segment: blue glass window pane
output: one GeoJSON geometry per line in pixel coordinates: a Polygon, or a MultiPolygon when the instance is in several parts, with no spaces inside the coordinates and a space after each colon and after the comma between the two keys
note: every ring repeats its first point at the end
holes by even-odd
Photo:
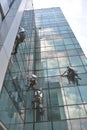
{"type": "Polygon", "coordinates": [[[87,65],[87,58],[85,56],[81,56],[82,61],[84,65],[87,65]]]}
{"type": "Polygon", "coordinates": [[[77,66],[82,65],[82,64],[81,60],[79,56],[74,56],[76,57],[72,56],[74,57],[70,57],[69,56],[70,60],[72,66],[77,66]]]}
{"type": "Polygon", "coordinates": [[[43,130],[41,129],[46,130],[52,130],[51,123],[52,122],[39,122],[41,123],[36,123],[35,126],[35,130],[43,130]]]}
{"type": "Polygon", "coordinates": [[[47,70],[43,69],[45,70],[39,71],[40,70],[35,71],[35,72],[38,78],[39,77],[47,77],[47,70]]]}
{"type": "Polygon", "coordinates": [[[83,85],[87,84],[87,74],[86,73],[80,74],[79,72],[79,78],[80,76],[81,80],[79,80],[79,84],[82,85],[83,85]]]}
{"type": "MultiPolygon", "coordinates": [[[[26,117],[25,122],[33,122],[33,111],[34,113],[33,109],[29,109],[31,110],[26,110],[26,117]]],[[[32,106],[31,105],[31,107],[32,107],[32,106]]]]}
{"type": "Polygon", "coordinates": [[[57,45],[64,45],[63,40],[61,39],[58,39],[54,40],[55,47],[57,45]]]}
{"type": "Polygon", "coordinates": [[[60,51],[65,50],[65,46],[55,46],[56,51],[60,51]]]}
{"type": "Polygon", "coordinates": [[[33,129],[33,124],[29,124],[25,123],[25,128],[23,129],[28,130],[28,129],[31,130],[33,129]]]}
{"type": "Polygon", "coordinates": [[[66,39],[64,39],[64,41],[65,45],[69,44],[73,44],[73,43],[72,39],[68,38],[66,39]]]}
{"type": "Polygon", "coordinates": [[[74,49],[69,49],[71,50],[67,50],[68,56],[78,55],[76,54],[78,54],[76,50],[74,49]]]}
{"type": "Polygon", "coordinates": [[[74,67],[77,73],[85,73],[86,71],[85,67],[83,66],[78,67],[80,66],[76,67],[74,67]]]}
{"type": "Polygon", "coordinates": [[[48,76],[53,76],[60,75],[59,69],[51,69],[47,70],[48,72],[48,76]]]}
{"type": "Polygon", "coordinates": [[[75,49],[75,46],[73,45],[66,45],[66,49],[68,50],[71,49],[75,49]]]}
{"type": "Polygon", "coordinates": [[[57,122],[53,122],[53,130],[68,130],[68,126],[67,121],[59,121],[57,122]]]}
{"type": "Polygon", "coordinates": [[[81,95],[81,97],[84,103],[87,103],[87,86],[79,86],[80,91],[81,95]]]}
{"type": "Polygon", "coordinates": [[[86,71],[87,73],[87,66],[85,66],[86,71]]]}

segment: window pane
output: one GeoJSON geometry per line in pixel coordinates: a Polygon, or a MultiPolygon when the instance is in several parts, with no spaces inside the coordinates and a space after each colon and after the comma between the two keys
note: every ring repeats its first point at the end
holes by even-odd
{"type": "Polygon", "coordinates": [[[84,65],[87,65],[87,58],[85,56],[81,56],[82,61],[84,65]]]}
{"type": "Polygon", "coordinates": [[[52,89],[50,90],[50,94],[51,106],[59,105],[57,106],[62,105],[65,103],[63,103],[62,90],[60,89],[52,89]]]}
{"type": "MultiPolygon", "coordinates": [[[[44,69],[47,67],[46,64],[46,59],[42,59],[41,62],[41,68],[44,69]]],[[[39,67],[38,70],[40,69],[39,67]]]]}
{"type": "Polygon", "coordinates": [[[81,100],[80,95],[77,88],[75,87],[71,87],[67,88],[64,88],[66,98],[67,104],[77,104],[81,103],[81,100]]]}
{"type": "Polygon", "coordinates": [[[36,123],[35,126],[35,130],[52,130],[51,126],[51,122],[42,122],[44,123],[39,122],[41,123],[36,123]]]}
{"type": "Polygon", "coordinates": [[[53,59],[47,59],[47,65],[48,69],[51,68],[58,68],[58,62],[56,58],[51,58],[53,59]]]}
{"type": "Polygon", "coordinates": [[[65,50],[65,46],[57,46],[55,47],[56,51],[60,51],[65,50]]]}
{"type": "Polygon", "coordinates": [[[59,69],[51,69],[47,70],[48,72],[48,76],[55,76],[60,74],[59,69]]]}
{"type": "Polygon", "coordinates": [[[77,51],[75,49],[73,50],[72,48],[71,50],[67,50],[68,55],[70,56],[77,55],[77,51]]]}
{"type": "Polygon", "coordinates": [[[63,40],[61,39],[56,39],[58,40],[54,40],[55,47],[57,45],[64,45],[63,40]]]}
{"type": "Polygon", "coordinates": [[[76,105],[72,106],[68,106],[68,107],[70,118],[76,118],[87,117],[85,110],[83,105],[76,105]]]}
{"type": "Polygon", "coordinates": [[[75,49],[75,46],[73,45],[67,45],[66,48],[67,50],[71,49],[75,49]]]}
{"type": "Polygon", "coordinates": [[[74,67],[77,73],[85,73],[86,72],[85,67],[81,66],[82,67],[74,67]]]}
{"type": "Polygon", "coordinates": [[[72,56],[74,57],[69,57],[71,62],[72,67],[73,66],[76,66],[79,65],[77,66],[81,65],[82,65],[82,64],[81,60],[79,56],[74,56],[76,57],[72,56]]]}
{"type": "Polygon", "coordinates": [[[79,74],[79,78],[80,76],[81,80],[79,80],[79,84],[82,85],[83,85],[87,84],[87,74],[86,74],[82,73],[84,74],[79,74]]]}
{"type": "Polygon", "coordinates": [[[68,38],[66,39],[64,39],[64,43],[67,45],[68,44],[73,44],[73,43],[72,39],[68,38]]]}
{"type": "Polygon", "coordinates": [[[60,68],[61,67],[65,67],[69,65],[69,61],[67,57],[63,57],[65,58],[58,58],[60,68]]]}
{"type": "Polygon", "coordinates": [[[68,130],[68,126],[67,121],[59,121],[57,122],[53,122],[53,130],[68,130]]]}
{"type": "Polygon", "coordinates": [[[87,86],[79,86],[80,91],[82,100],[83,100],[83,102],[87,103],[87,86]]]}

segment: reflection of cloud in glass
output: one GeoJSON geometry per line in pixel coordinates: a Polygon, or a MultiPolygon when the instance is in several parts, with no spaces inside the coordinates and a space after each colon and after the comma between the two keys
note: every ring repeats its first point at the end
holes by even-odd
{"type": "Polygon", "coordinates": [[[54,76],[56,77],[48,77],[49,84],[50,83],[54,83],[52,84],[56,83],[59,83],[60,81],[60,77],[58,76],[54,76]]]}
{"type": "Polygon", "coordinates": [[[48,69],[51,68],[58,68],[58,63],[56,58],[51,58],[53,59],[47,59],[47,65],[48,69]]]}
{"type": "Polygon", "coordinates": [[[41,49],[43,47],[45,47],[45,43],[43,38],[40,42],[41,49]]]}
{"type": "Polygon", "coordinates": [[[45,35],[49,35],[47,34],[52,35],[52,28],[45,28],[44,31],[45,35]]]}
{"type": "Polygon", "coordinates": [[[85,110],[83,105],[76,105],[72,106],[68,106],[68,107],[70,118],[76,118],[87,117],[85,110]]]}
{"type": "Polygon", "coordinates": [[[46,51],[54,51],[55,50],[54,46],[49,46],[51,47],[46,47],[46,51]]]}
{"type": "MultiPolygon", "coordinates": [[[[41,40],[45,40],[54,39],[52,38],[57,39],[58,42],[61,42],[61,44],[62,46],[63,38],[60,34],[59,32],[59,34],[55,33],[54,27],[49,28],[45,27],[47,28],[44,28],[43,34],[41,31],[39,32],[41,40]],[[52,36],[52,34],[53,34],[53,35],[52,36]]],[[[57,45],[58,44],[60,43],[57,43],[57,45]]],[[[37,24],[37,26],[38,26],[38,25],[37,24]]],[[[47,44],[46,43],[46,45],[47,45],[47,44]]]]}
{"type": "Polygon", "coordinates": [[[46,47],[50,46],[54,46],[54,45],[52,40],[47,40],[49,41],[45,41],[45,43],[46,47]]]}
{"type": "Polygon", "coordinates": [[[55,45],[64,45],[63,38],[58,38],[60,39],[55,39],[54,42],[55,45]]]}
{"type": "Polygon", "coordinates": [[[77,88],[73,87],[69,88],[66,88],[64,89],[66,98],[67,104],[76,104],[81,103],[81,98],[77,88]]]}
{"type": "MultiPolygon", "coordinates": [[[[79,93],[77,88],[73,87],[69,88],[64,88],[64,89],[66,100],[64,100],[64,105],[66,103],[68,103],[66,104],[71,106],[68,106],[68,107],[69,113],[70,118],[76,118],[87,117],[86,110],[86,109],[82,101],[79,93]],[[76,105],[79,104],[82,103],[82,105],[76,105]]],[[[67,112],[66,110],[66,114],[67,116],[67,112]]]]}
{"type": "Polygon", "coordinates": [[[46,51],[46,48],[45,47],[41,47],[41,52],[46,51]]]}
{"type": "Polygon", "coordinates": [[[62,57],[67,56],[67,55],[66,51],[57,51],[56,54],[57,57],[62,57]]]}
{"type": "Polygon", "coordinates": [[[60,68],[61,67],[65,67],[69,65],[69,61],[67,57],[63,57],[65,58],[58,58],[60,68]]]}

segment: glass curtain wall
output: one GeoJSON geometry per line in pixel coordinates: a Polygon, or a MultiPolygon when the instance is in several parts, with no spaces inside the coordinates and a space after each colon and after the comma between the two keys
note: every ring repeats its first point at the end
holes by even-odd
{"type": "Polygon", "coordinates": [[[38,108],[36,107],[32,108],[32,101],[34,97],[32,94],[31,89],[28,93],[26,114],[25,123],[25,130],[29,129],[34,130],[43,129],[48,130],[82,130],[82,129],[86,130],[87,124],[86,126],[87,120],[87,93],[86,95],[87,87],[87,60],[75,36],[71,29],[62,12],[60,8],[52,8],[48,9],[45,9],[35,10],[35,17],[36,29],[35,34],[34,63],[34,72],[37,76],[37,83],[36,88],[38,89],[42,88],[43,98],[43,107],[44,113],[40,114],[38,108]],[[67,68],[67,66],[69,66],[73,68],[78,74],[81,79],[79,80],[78,86],[73,84],[73,83],[69,84],[67,78],[68,77],[61,77],[61,76],[67,68]]]}
{"type": "Polygon", "coordinates": [[[1,91],[0,98],[0,120],[3,124],[4,123],[8,130],[24,130],[25,115],[26,99],[26,94],[27,96],[26,89],[26,78],[30,71],[31,74],[32,72],[34,67],[33,66],[34,57],[33,59],[34,48],[34,28],[33,30],[34,24],[34,14],[33,10],[28,11],[26,10],[23,15],[23,18],[21,22],[20,26],[24,28],[25,32],[25,37],[24,41],[20,43],[17,49],[17,53],[15,54],[12,53],[8,66],[5,79],[3,86],[2,93],[1,91]]]}
{"type": "Polygon", "coordinates": [[[12,55],[9,63],[2,92],[0,96],[0,112],[2,116],[0,116],[0,120],[2,120],[5,124],[9,130],[22,130],[20,129],[27,130],[36,130],[40,129],[51,130],[86,130],[87,126],[87,98],[86,94],[87,88],[87,79],[86,81],[87,73],[87,60],[77,40],[65,18],[60,8],[50,8],[48,9],[43,9],[32,11],[25,11],[21,22],[21,26],[25,28],[26,37],[23,43],[19,44],[17,53],[16,55],[12,55]],[[67,66],[74,68],[77,72],[80,78],[78,86],[73,84],[74,83],[69,84],[67,78],[68,77],[61,77],[61,76],[67,68],[67,66]],[[43,113],[40,113],[40,109],[31,103],[34,99],[36,89],[41,91],[42,93],[43,113]],[[30,74],[35,74],[37,77],[37,83],[34,89],[28,88],[27,82],[29,78],[30,74]]]}

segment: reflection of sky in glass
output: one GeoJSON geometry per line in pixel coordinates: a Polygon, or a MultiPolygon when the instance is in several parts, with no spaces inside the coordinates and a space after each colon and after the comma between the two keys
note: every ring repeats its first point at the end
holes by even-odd
{"type": "Polygon", "coordinates": [[[68,44],[73,44],[72,40],[70,39],[72,38],[66,38],[68,39],[64,39],[64,43],[67,45],[68,44]]]}
{"type": "Polygon", "coordinates": [[[65,46],[55,46],[56,51],[64,51],[65,50],[65,46]]]}
{"type": "Polygon", "coordinates": [[[41,60],[41,64],[43,70],[44,69],[47,67],[46,64],[46,59],[42,59],[44,60],[41,60]]]}
{"type": "Polygon", "coordinates": [[[45,28],[44,31],[45,35],[52,35],[52,28],[45,28]]]}
{"type": "Polygon", "coordinates": [[[74,57],[69,57],[72,65],[75,66],[76,66],[79,65],[77,66],[81,65],[82,65],[82,64],[81,60],[79,56],[72,56],[74,57]]]}
{"type": "Polygon", "coordinates": [[[67,53],[64,51],[57,51],[56,54],[57,57],[62,57],[67,56],[67,53]]]}
{"type": "Polygon", "coordinates": [[[63,41],[64,40],[60,38],[55,40],[54,41],[55,46],[58,45],[64,45],[63,41]]]}
{"type": "Polygon", "coordinates": [[[81,56],[82,61],[84,65],[87,65],[87,58],[85,56],[81,56]]]}
{"type": "Polygon", "coordinates": [[[41,42],[40,40],[40,44],[41,48],[40,49],[43,47],[45,47],[45,43],[43,39],[41,42]]]}
{"type": "Polygon", "coordinates": [[[58,58],[60,68],[61,67],[65,67],[69,65],[69,61],[67,57],[63,57],[65,58],[58,58]]]}
{"type": "Polygon", "coordinates": [[[45,41],[46,48],[48,46],[54,46],[53,41],[54,40],[48,40],[50,41],[45,41]]]}
{"type": "MultiPolygon", "coordinates": [[[[67,66],[69,65],[74,66],[74,68],[78,71],[79,75],[82,79],[82,80],[79,80],[80,85],[84,83],[84,81],[83,79],[85,79],[86,75],[84,75],[85,71],[84,67],[82,67],[82,60],[83,60],[84,66],[86,63],[85,59],[82,59],[81,61],[81,58],[84,58],[76,55],[81,54],[81,50],[76,50],[76,48],[79,48],[78,41],[74,38],[73,37],[72,33],[70,38],[69,36],[69,31],[71,34],[71,30],[67,24],[68,23],[63,24],[63,23],[65,19],[62,20],[62,17],[57,19],[56,20],[55,25],[54,27],[53,24],[53,18],[52,20],[50,19],[51,15],[50,16],[48,11],[48,16],[46,16],[42,21],[43,27],[40,31],[39,35],[43,35],[43,40],[42,38],[40,44],[42,48],[41,50],[42,54],[41,53],[41,58],[46,58],[43,60],[41,60],[41,68],[44,69],[42,73],[42,76],[49,76],[49,88],[58,87],[58,81],[59,83],[59,84],[63,85],[64,88],[62,89],[61,90],[63,101],[62,103],[60,99],[60,95],[58,92],[58,101],[59,105],[65,105],[64,108],[64,110],[66,114],[66,118],[74,118],[85,117],[86,115],[84,107],[82,103],[82,98],[83,100],[83,101],[87,101],[87,98],[85,97],[86,93],[83,97],[84,91],[86,92],[86,89],[80,91],[82,91],[80,96],[79,89],[72,84],[69,85],[66,77],[61,77],[60,80],[56,81],[52,78],[55,76],[55,77],[61,73],[61,74],[65,71],[67,66]],[[60,23],[60,20],[62,24],[57,27],[55,27],[56,25],[60,23]],[[48,17],[49,15],[49,21],[45,18],[48,17]],[[60,67],[61,70],[59,71],[58,67],[60,67]],[[50,24],[52,24],[53,25],[51,27],[50,24]],[[67,32],[68,34],[66,34],[67,32]]],[[[64,116],[62,116],[62,109],[60,108],[62,119],[64,119],[64,116]]],[[[43,18],[44,18],[42,14],[41,14],[43,18]]],[[[82,89],[82,87],[80,86],[81,87],[80,89],[82,89]]],[[[86,85],[86,80],[85,83],[86,85]]]]}
{"type": "Polygon", "coordinates": [[[73,45],[67,45],[66,48],[66,49],[70,50],[68,49],[75,49],[75,46],[73,45]]]}
{"type": "Polygon", "coordinates": [[[47,77],[47,70],[43,69],[45,70],[40,71],[36,71],[37,78],[38,77],[47,77]]]}
{"type": "Polygon", "coordinates": [[[87,86],[79,86],[79,88],[83,102],[87,103],[87,86]]]}
{"type": "Polygon", "coordinates": [[[72,106],[68,106],[68,107],[70,118],[74,118],[87,117],[86,112],[83,105],[76,105],[72,106]]]}
{"type": "Polygon", "coordinates": [[[47,70],[48,72],[48,76],[55,76],[60,74],[59,71],[59,69],[51,69],[47,70]]]}
{"type": "Polygon", "coordinates": [[[74,69],[79,73],[85,73],[86,71],[84,67],[82,66],[80,67],[75,67],[74,69]]]}
{"type": "Polygon", "coordinates": [[[56,58],[51,58],[53,59],[47,59],[47,65],[48,69],[51,68],[58,68],[58,62],[56,58]]]}
{"type": "Polygon", "coordinates": [[[46,47],[46,51],[54,51],[55,50],[54,46],[52,47],[51,45],[50,47],[46,47]]]}
{"type": "Polygon", "coordinates": [[[66,98],[67,104],[76,104],[81,103],[81,99],[77,88],[73,87],[69,88],[64,88],[66,98]]]}

